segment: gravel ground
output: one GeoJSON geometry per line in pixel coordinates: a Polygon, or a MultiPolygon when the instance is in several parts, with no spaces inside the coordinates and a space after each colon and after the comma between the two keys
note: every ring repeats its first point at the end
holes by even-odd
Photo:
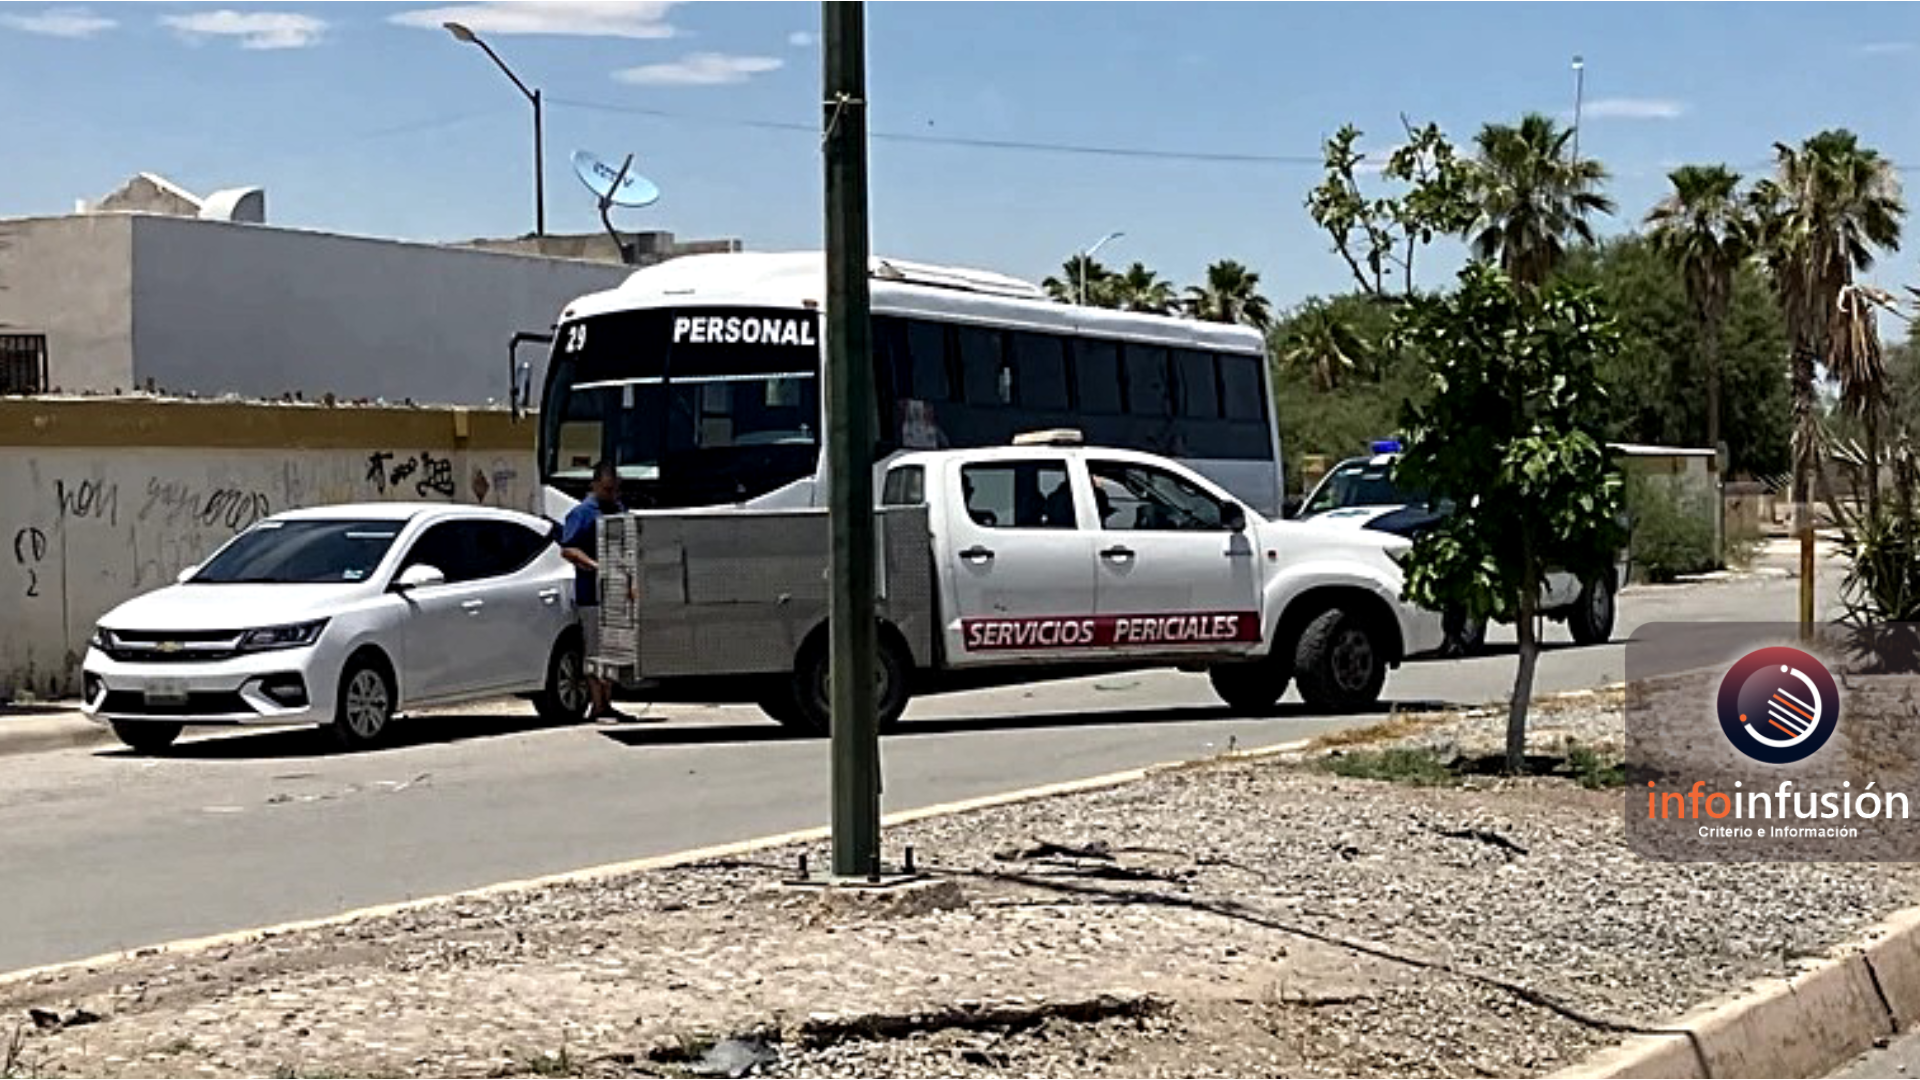
{"type": "MultiPolygon", "coordinates": [[[[891,853],[910,843],[933,884],[891,893],[827,892],[781,885],[802,849],[436,907],[187,956],[155,955],[0,990],[23,1032],[11,1052],[0,1026],[0,1075],[97,1076],[375,1075],[390,1076],[632,1075],[951,1076],[1537,1075],[1565,1067],[1634,1026],[1652,1025],[1841,942],[1915,897],[1917,876],[1906,866],[1660,864],[1639,860],[1625,845],[1620,791],[1590,791],[1560,777],[1421,788],[1333,776],[1309,761],[1222,760],[1164,772],[1128,786],[928,821],[888,832],[891,853]]],[[[1617,749],[1623,736],[1618,694],[1546,701],[1538,710],[1530,752],[1554,755],[1568,739],[1617,749]]],[[[1506,717],[1490,712],[1401,720],[1372,738],[1478,755],[1497,751],[1506,717]]]]}

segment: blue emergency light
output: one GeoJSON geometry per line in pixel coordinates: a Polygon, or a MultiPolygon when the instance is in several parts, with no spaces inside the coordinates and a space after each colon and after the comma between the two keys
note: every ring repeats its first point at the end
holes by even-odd
{"type": "Polygon", "coordinates": [[[1397,453],[1403,449],[1400,441],[1396,439],[1384,439],[1371,442],[1371,451],[1378,454],[1397,453]]]}

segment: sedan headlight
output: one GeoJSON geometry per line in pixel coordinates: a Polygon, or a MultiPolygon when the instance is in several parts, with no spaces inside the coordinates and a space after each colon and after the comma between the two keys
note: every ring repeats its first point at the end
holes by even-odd
{"type": "Polygon", "coordinates": [[[310,646],[316,641],[329,621],[325,618],[306,622],[251,630],[242,635],[238,647],[241,652],[262,651],[310,646]]]}

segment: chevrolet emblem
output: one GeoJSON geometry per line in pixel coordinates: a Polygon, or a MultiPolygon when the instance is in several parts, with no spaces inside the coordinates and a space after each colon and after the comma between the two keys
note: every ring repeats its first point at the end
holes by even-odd
{"type": "Polygon", "coordinates": [[[158,652],[169,654],[176,653],[185,648],[181,642],[171,641],[163,641],[158,643],[155,647],[158,652]]]}

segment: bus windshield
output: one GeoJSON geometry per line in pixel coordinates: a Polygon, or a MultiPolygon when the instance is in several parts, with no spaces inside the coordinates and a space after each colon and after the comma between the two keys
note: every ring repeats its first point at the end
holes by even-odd
{"type": "Polygon", "coordinates": [[[622,311],[563,324],[556,337],[542,413],[542,469],[546,482],[576,498],[584,497],[594,463],[603,458],[616,464],[629,505],[671,507],[718,504],[756,497],[814,473],[820,440],[819,331],[816,312],[772,309],[622,311]]]}

